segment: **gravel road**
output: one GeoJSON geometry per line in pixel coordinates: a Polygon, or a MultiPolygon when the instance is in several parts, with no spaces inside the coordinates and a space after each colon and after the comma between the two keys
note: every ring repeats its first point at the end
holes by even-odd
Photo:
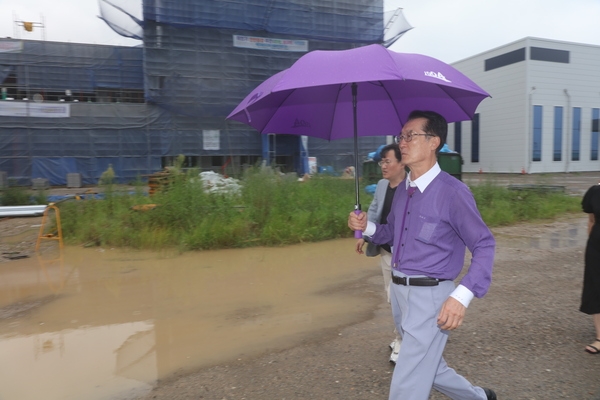
{"type": "MultiPolygon", "coordinates": [[[[586,216],[577,214],[550,222],[518,225],[493,230],[498,242],[493,285],[484,299],[475,299],[469,308],[464,325],[451,335],[445,356],[449,364],[474,384],[493,388],[501,399],[549,400],[556,399],[600,400],[600,358],[584,353],[584,346],[595,337],[591,318],[578,311],[583,269],[582,265],[586,216]]],[[[252,400],[275,399],[344,399],[349,400],[386,399],[393,369],[388,361],[389,353],[387,346],[391,338],[390,311],[381,291],[379,272],[375,269],[374,277],[347,288],[368,301],[377,300],[372,313],[363,322],[334,331],[322,333],[299,346],[249,359],[244,357],[198,371],[184,373],[158,385],[152,392],[140,399],[240,399],[252,400]]],[[[441,393],[434,392],[429,399],[446,399],[441,393]]]]}

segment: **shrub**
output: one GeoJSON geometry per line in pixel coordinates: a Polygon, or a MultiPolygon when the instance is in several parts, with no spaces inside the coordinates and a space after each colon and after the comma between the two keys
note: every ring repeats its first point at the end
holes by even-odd
{"type": "Polygon", "coordinates": [[[31,205],[31,201],[30,196],[28,192],[24,187],[18,186],[9,185],[9,187],[3,190],[0,199],[0,204],[3,206],[31,205]]]}

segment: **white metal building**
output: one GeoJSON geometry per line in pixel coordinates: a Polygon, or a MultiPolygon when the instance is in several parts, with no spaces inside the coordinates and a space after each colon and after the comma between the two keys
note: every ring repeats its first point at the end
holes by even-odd
{"type": "Polygon", "coordinates": [[[525,173],[600,171],[599,148],[600,93],[600,46],[527,37],[523,39],[452,64],[491,94],[492,98],[485,99],[480,105],[473,121],[450,124],[447,142],[450,148],[461,153],[464,162],[462,172],[525,173]]]}

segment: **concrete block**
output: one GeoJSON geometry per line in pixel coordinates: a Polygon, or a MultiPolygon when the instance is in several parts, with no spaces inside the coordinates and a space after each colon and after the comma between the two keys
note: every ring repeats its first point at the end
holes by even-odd
{"type": "Polygon", "coordinates": [[[50,185],[49,184],[49,180],[45,178],[34,178],[30,181],[32,181],[32,189],[49,189],[50,185]]]}
{"type": "Polygon", "coordinates": [[[7,172],[5,171],[0,171],[0,189],[3,188],[7,188],[9,185],[7,172]]]}
{"type": "Polygon", "coordinates": [[[67,173],[67,188],[78,188],[82,187],[82,181],[81,174],[79,173],[67,173]]]}

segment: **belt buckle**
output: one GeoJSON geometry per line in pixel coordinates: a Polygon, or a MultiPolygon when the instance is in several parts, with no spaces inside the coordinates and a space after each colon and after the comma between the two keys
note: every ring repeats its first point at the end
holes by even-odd
{"type": "Polygon", "coordinates": [[[410,277],[407,276],[403,279],[405,279],[405,286],[410,286],[410,277]]]}

